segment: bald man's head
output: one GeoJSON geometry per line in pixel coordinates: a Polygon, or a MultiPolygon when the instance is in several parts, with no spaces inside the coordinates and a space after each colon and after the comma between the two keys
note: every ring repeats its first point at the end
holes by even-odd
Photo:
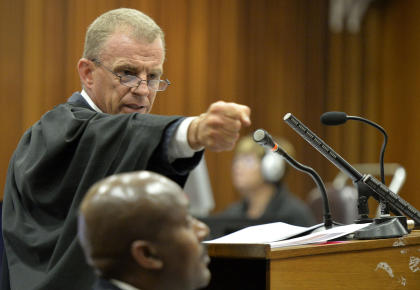
{"type": "MultiPolygon", "coordinates": [[[[111,176],[93,185],[83,200],[80,208],[79,223],[79,239],[86,255],[88,263],[97,269],[102,276],[109,278],[119,278],[123,275],[140,268],[158,272],[169,280],[181,274],[175,272],[176,267],[171,268],[172,260],[178,259],[175,254],[166,249],[180,236],[178,248],[173,250],[180,253],[184,247],[188,251],[197,251],[193,259],[204,265],[203,275],[209,279],[209,273],[206,273],[208,259],[200,243],[208,232],[208,228],[188,215],[187,209],[188,203],[186,196],[180,187],[174,182],[158,174],[146,171],[132,173],[128,173],[111,176]],[[188,228],[189,219],[192,219],[195,226],[188,228]],[[186,235],[189,239],[186,246],[185,239],[186,235]]],[[[182,289],[196,289],[194,288],[178,288],[182,289]]]]}
{"type": "Polygon", "coordinates": [[[137,172],[112,176],[97,183],[89,190],[81,205],[79,223],[80,240],[88,258],[88,262],[106,273],[109,264],[114,264],[124,256],[126,261],[131,259],[130,254],[127,250],[132,242],[139,239],[155,241],[159,232],[169,223],[171,215],[169,213],[171,208],[184,207],[187,202],[181,189],[177,184],[162,176],[148,172],[137,172]],[[161,227],[152,226],[157,224],[161,227]]]}

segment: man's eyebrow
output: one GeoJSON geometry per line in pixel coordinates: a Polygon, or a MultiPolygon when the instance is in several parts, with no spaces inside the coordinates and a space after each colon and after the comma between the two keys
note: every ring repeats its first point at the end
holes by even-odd
{"type": "Polygon", "coordinates": [[[138,70],[136,66],[129,63],[119,63],[121,64],[117,64],[114,66],[114,70],[121,70],[125,69],[130,70],[134,72],[137,72],[138,70]]]}
{"type": "Polygon", "coordinates": [[[157,69],[153,69],[149,71],[149,73],[153,73],[157,75],[162,75],[163,73],[162,69],[156,68],[157,69]]]}
{"type": "MultiPolygon", "coordinates": [[[[114,66],[114,70],[117,71],[125,70],[129,70],[135,73],[137,73],[140,71],[138,67],[135,65],[128,63],[122,63],[118,64],[118,63],[114,66]]],[[[163,72],[161,68],[153,68],[148,71],[149,75],[151,73],[159,75],[162,75],[163,72]]]]}

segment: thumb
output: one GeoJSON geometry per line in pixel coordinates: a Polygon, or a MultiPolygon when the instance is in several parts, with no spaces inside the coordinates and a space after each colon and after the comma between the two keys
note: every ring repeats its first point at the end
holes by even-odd
{"type": "Polygon", "coordinates": [[[244,105],[243,104],[243,109],[240,116],[240,120],[243,125],[247,127],[251,125],[250,115],[251,111],[249,107],[244,105]]]}

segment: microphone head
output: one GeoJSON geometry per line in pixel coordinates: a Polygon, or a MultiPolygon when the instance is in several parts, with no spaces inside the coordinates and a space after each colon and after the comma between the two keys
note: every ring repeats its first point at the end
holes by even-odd
{"type": "Polygon", "coordinates": [[[258,143],[262,141],[263,141],[266,136],[266,133],[263,129],[259,129],[254,132],[253,137],[254,141],[258,143]]]}
{"type": "Polygon", "coordinates": [[[272,149],[274,146],[275,148],[275,143],[270,135],[265,130],[261,129],[256,129],[258,130],[254,131],[253,136],[254,141],[259,144],[270,149],[272,149]]]}
{"type": "Polygon", "coordinates": [[[344,124],[347,120],[347,114],[344,112],[333,111],[329,112],[323,113],[320,119],[323,124],[326,125],[339,125],[344,124]]]}

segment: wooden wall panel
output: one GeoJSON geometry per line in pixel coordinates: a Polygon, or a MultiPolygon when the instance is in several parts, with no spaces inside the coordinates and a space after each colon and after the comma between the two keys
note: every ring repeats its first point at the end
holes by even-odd
{"type": "MultiPolygon", "coordinates": [[[[330,38],[328,68],[328,90],[326,109],[344,111],[351,115],[359,115],[378,123],[387,131],[389,138],[385,156],[385,163],[397,162],[404,166],[407,171],[407,179],[400,193],[404,198],[417,208],[420,208],[419,190],[417,169],[420,158],[420,132],[417,127],[420,122],[416,108],[420,105],[420,86],[418,81],[420,58],[420,2],[407,0],[401,1],[373,1],[361,23],[361,30],[356,33],[345,30],[339,33],[331,33],[330,38]]],[[[341,127],[325,129],[326,141],[351,163],[378,162],[383,137],[378,131],[365,124],[356,125],[352,120],[341,127]]],[[[338,171],[334,168],[330,168],[327,175],[330,180],[338,171]]],[[[385,182],[389,184],[391,177],[387,177],[385,182]]]]}
{"type": "MultiPolygon", "coordinates": [[[[368,31],[368,37],[365,37],[365,44],[362,46],[368,48],[364,57],[364,66],[365,70],[361,79],[361,85],[364,92],[364,96],[361,109],[362,114],[372,120],[378,122],[383,119],[383,114],[381,109],[381,99],[383,95],[383,90],[381,86],[383,79],[383,73],[384,65],[382,59],[384,55],[382,51],[383,47],[383,14],[380,9],[371,9],[365,22],[366,31],[368,31]]],[[[364,150],[361,153],[361,160],[365,160],[376,163],[379,159],[379,151],[383,142],[383,136],[377,130],[364,124],[361,135],[363,142],[370,146],[363,146],[364,144],[360,144],[364,150]]]]}
{"type": "Polygon", "coordinates": [[[22,116],[20,113],[22,105],[22,89],[23,85],[22,76],[22,58],[23,24],[22,20],[23,16],[23,3],[18,1],[0,1],[0,64],[0,131],[1,135],[0,150],[0,185],[1,191],[0,196],[4,196],[2,195],[9,160],[14,149],[22,132],[22,116]]]}
{"type": "Polygon", "coordinates": [[[418,209],[420,208],[420,177],[418,168],[420,160],[420,116],[419,112],[420,102],[420,84],[419,80],[420,72],[420,1],[392,1],[382,8],[386,16],[384,22],[383,69],[383,81],[381,85],[383,91],[382,114],[382,121],[389,134],[390,143],[386,159],[401,163],[407,169],[407,180],[401,194],[405,198],[418,209]]]}

